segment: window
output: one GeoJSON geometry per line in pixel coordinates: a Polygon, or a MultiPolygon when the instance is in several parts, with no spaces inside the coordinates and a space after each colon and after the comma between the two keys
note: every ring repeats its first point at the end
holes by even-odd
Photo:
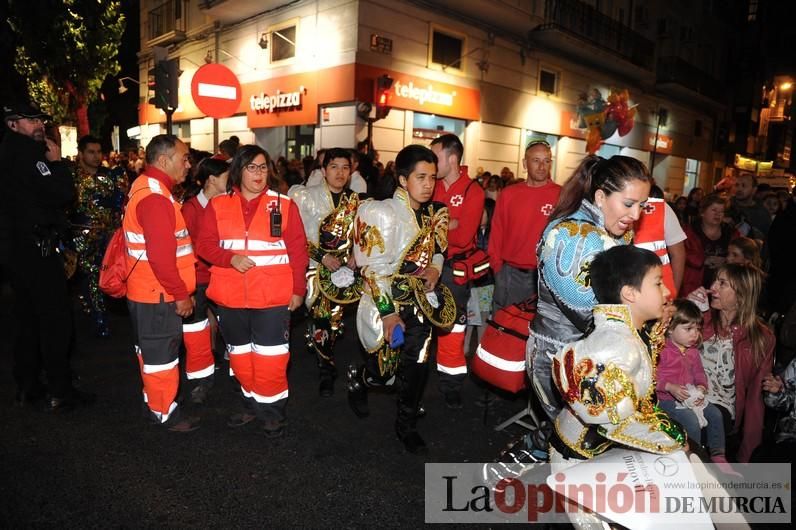
{"type": "Polygon", "coordinates": [[[699,161],[692,159],[686,159],[685,172],[685,176],[683,190],[684,194],[690,191],[694,187],[695,187],[698,181],[699,165],[699,161]]]}
{"type": "Polygon", "coordinates": [[[463,39],[435,29],[432,32],[432,39],[431,62],[442,66],[443,69],[452,68],[462,70],[462,57],[464,46],[464,41],[463,39]]]}
{"type": "Polygon", "coordinates": [[[758,8],[758,0],[750,0],[748,6],[748,11],[747,18],[748,22],[753,22],[757,20],[758,8]]]}
{"type": "Polygon", "coordinates": [[[659,37],[666,36],[667,32],[667,20],[664,18],[660,19],[658,19],[657,24],[657,34],[659,37]]]}
{"type": "Polygon", "coordinates": [[[698,138],[702,136],[703,124],[702,120],[695,120],[694,132],[694,136],[698,138]]]}
{"type": "Polygon", "coordinates": [[[296,25],[290,25],[271,30],[271,63],[282,61],[295,57],[296,53],[296,25]]]}
{"type": "Polygon", "coordinates": [[[556,72],[542,68],[539,74],[539,91],[545,93],[555,95],[557,91],[557,78],[558,76],[556,72]]]}

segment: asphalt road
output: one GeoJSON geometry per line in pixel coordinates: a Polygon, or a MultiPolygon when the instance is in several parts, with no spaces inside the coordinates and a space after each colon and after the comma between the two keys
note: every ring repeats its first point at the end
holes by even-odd
{"type": "MultiPolygon", "coordinates": [[[[73,363],[82,387],[98,394],[97,404],[60,415],[13,406],[14,385],[11,373],[11,345],[15,325],[9,293],[5,290],[0,298],[0,355],[0,526],[7,528],[30,527],[314,527],[417,527],[424,523],[424,462],[490,462],[518,431],[496,433],[492,427],[524,406],[523,398],[503,398],[485,410],[474,403],[484,392],[468,379],[463,390],[464,409],[449,411],[436,387],[436,372],[432,369],[423,401],[429,414],[419,422],[419,429],[429,446],[429,454],[421,457],[406,453],[394,433],[395,395],[371,393],[371,417],[360,420],[348,409],[343,378],[338,379],[333,398],[318,397],[316,363],[303,344],[304,322],[296,322],[291,339],[290,391],[287,435],[274,441],[262,436],[254,424],[236,431],[225,426],[229,415],[239,410],[238,397],[224,365],[207,405],[187,408],[186,413],[202,416],[201,429],[187,434],[170,433],[147,424],[141,417],[141,384],[136,360],[132,352],[130,326],[122,304],[115,304],[111,319],[112,339],[95,339],[88,318],[76,315],[77,340],[73,363]]],[[[339,367],[359,358],[350,316],[345,338],[339,345],[339,367]]]]}

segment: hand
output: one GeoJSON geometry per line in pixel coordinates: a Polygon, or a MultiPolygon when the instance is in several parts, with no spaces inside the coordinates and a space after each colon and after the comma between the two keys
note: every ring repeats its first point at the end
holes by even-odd
{"type": "Polygon", "coordinates": [[[783,390],[784,386],[784,382],[780,376],[774,376],[773,374],[769,374],[763,378],[762,385],[762,389],[767,392],[775,394],[779,393],[783,390]]]}
{"type": "Polygon", "coordinates": [[[704,312],[708,310],[710,306],[709,291],[703,287],[700,287],[688,294],[687,299],[693,302],[699,307],[700,311],[704,312]]]}
{"type": "Polygon", "coordinates": [[[440,276],[440,271],[433,267],[427,267],[419,277],[423,279],[425,291],[429,292],[433,291],[437,284],[440,276]]]}
{"type": "Polygon", "coordinates": [[[402,320],[398,314],[393,314],[382,318],[383,330],[385,342],[389,345],[391,341],[394,328],[398,326],[405,330],[405,324],[402,320]]]}
{"type": "Polygon", "coordinates": [[[231,266],[240,273],[244,273],[256,265],[255,262],[246,256],[237,254],[232,257],[231,266]]]}
{"type": "Polygon", "coordinates": [[[664,306],[662,315],[660,320],[665,329],[667,328],[671,319],[674,315],[676,309],[674,305],[671,301],[667,301],[667,302],[664,306]]]}
{"type": "Polygon", "coordinates": [[[690,394],[684,386],[671,383],[667,383],[665,389],[668,392],[679,402],[683,402],[689,398],[690,394]]]}
{"type": "Polygon", "coordinates": [[[177,315],[183,318],[189,317],[193,312],[194,305],[194,301],[193,296],[185,299],[176,301],[175,304],[175,311],[177,315]]]}
{"type": "Polygon", "coordinates": [[[340,261],[337,257],[330,254],[325,254],[321,262],[327,268],[332,272],[336,272],[342,265],[340,261]]]}
{"type": "Polygon", "coordinates": [[[54,141],[49,138],[45,138],[45,142],[47,147],[47,151],[45,154],[45,158],[49,161],[60,161],[62,157],[61,156],[61,148],[54,141]]]}
{"type": "Polygon", "coordinates": [[[304,297],[296,294],[292,294],[288,307],[288,311],[292,312],[301,306],[304,300],[304,297]]]}
{"type": "Polygon", "coordinates": [[[346,263],[346,266],[353,271],[355,271],[357,267],[355,256],[354,257],[353,252],[349,257],[346,263]]]}
{"type": "Polygon", "coordinates": [[[454,230],[458,228],[458,223],[459,225],[458,219],[450,219],[448,225],[448,230],[454,230]]]}

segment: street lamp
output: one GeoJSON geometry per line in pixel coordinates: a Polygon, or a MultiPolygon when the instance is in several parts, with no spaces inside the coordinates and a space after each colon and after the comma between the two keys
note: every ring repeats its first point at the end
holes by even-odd
{"type": "Polygon", "coordinates": [[[119,82],[118,92],[119,94],[123,94],[127,92],[128,88],[124,85],[123,81],[128,80],[140,85],[140,81],[130,77],[123,77],[118,80],[119,82]]]}

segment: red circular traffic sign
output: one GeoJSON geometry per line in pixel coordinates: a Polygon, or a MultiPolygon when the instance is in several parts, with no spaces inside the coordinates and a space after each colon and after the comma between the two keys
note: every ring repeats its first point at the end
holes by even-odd
{"type": "Polygon", "coordinates": [[[237,112],[242,98],[241,85],[235,74],[230,69],[223,65],[214,63],[204,65],[197,70],[191,81],[191,93],[196,106],[206,115],[215,118],[223,118],[231,116],[237,112]]]}

